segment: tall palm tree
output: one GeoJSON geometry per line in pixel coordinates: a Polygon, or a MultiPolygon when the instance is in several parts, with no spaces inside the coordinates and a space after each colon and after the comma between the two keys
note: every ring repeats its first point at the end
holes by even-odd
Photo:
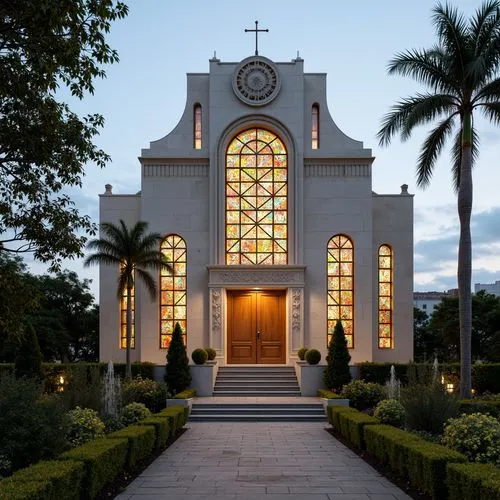
{"type": "Polygon", "coordinates": [[[409,76],[429,88],[428,92],[405,98],[395,104],[384,118],[378,136],[381,145],[388,145],[393,135],[399,133],[402,140],[407,140],[415,127],[437,121],[424,142],[417,163],[417,185],[425,188],[430,182],[437,159],[447,139],[452,135],[451,158],[455,190],[458,194],[458,212],[460,223],[460,232],[457,277],[458,281],[461,349],[461,397],[471,397],[471,325],[472,321],[471,272],[471,244],[470,223],[473,193],[472,182],[472,166],[477,157],[479,142],[473,119],[475,112],[481,111],[485,117],[496,125],[500,124],[500,80],[498,76],[500,61],[500,0],[486,0],[471,19],[467,19],[449,4],[438,4],[433,10],[433,22],[437,36],[437,44],[429,49],[405,51],[398,54],[389,62],[388,73],[409,76]]]}
{"type": "Polygon", "coordinates": [[[96,252],[87,257],[84,262],[85,267],[99,264],[119,266],[119,273],[117,291],[118,301],[126,291],[127,298],[126,321],[126,378],[131,379],[130,351],[132,324],[132,291],[134,287],[135,275],[140,278],[145,285],[153,301],[157,292],[156,281],[147,270],[164,268],[172,272],[172,267],[159,249],[159,244],[162,238],[159,233],[147,233],[148,223],[141,221],[137,222],[130,230],[122,219],[118,225],[110,223],[101,223],[100,228],[103,238],[91,240],[87,245],[87,250],[96,252]]]}

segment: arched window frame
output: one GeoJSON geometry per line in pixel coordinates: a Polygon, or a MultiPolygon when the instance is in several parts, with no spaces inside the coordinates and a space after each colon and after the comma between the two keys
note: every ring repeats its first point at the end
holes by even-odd
{"type": "Polygon", "coordinates": [[[318,103],[313,103],[311,110],[311,146],[313,150],[319,149],[320,143],[320,108],[318,103]]]}
{"type": "Polygon", "coordinates": [[[196,103],[193,108],[193,144],[194,148],[198,150],[202,148],[202,107],[200,103],[196,103]]]}
{"type": "MultiPolygon", "coordinates": [[[[127,319],[126,315],[127,311],[127,290],[126,288],[122,293],[120,301],[120,349],[126,349],[127,347],[126,329],[127,325],[127,319]]],[[[131,290],[131,304],[132,302],[131,319],[132,326],[131,333],[131,344],[130,348],[135,350],[135,284],[131,290]]],[[[134,284],[135,282],[135,270],[134,272],[134,284]]]]}
{"type": "Polygon", "coordinates": [[[246,129],[234,136],[226,148],[225,161],[225,261],[227,265],[258,265],[288,264],[288,155],[286,146],[279,135],[264,128],[255,126],[246,129]]]}
{"type": "Polygon", "coordinates": [[[186,344],[187,328],[187,246],[185,241],[179,234],[168,234],[163,239],[160,246],[160,250],[166,256],[173,269],[173,273],[166,269],[160,269],[160,349],[167,349],[170,343],[171,338],[176,322],[179,322],[182,329],[184,343],[186,344]]]}
{"type": "Polygon", "coordinates": [[[348,346],[350,349],[354,348],[354,244],[352,239],[348,236],[344,234],[336,234],[329,239],[327,246],[327,345],[328,345],[338,318],[342,323],[348,346]]]}
{"type": "Polygon", "coordinates": [[[378,349],[394,349],[393,309],[394,289],[393,277],[394,269],[394,255],[393,248],[387,244],[383,244],[379,246],[378,255],[378,314],[377,318],[378,330],[378,349]]]}

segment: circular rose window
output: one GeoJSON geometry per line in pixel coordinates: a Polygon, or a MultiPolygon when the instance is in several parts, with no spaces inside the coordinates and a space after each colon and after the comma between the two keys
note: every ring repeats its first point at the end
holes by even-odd
{"type": "Polygon", "coordinates": [[[236,69],[233,78],[233,89],[237,97],[246,104],[253,106],[262,106],[272,101],[279,93],[281,82],[276,66],[268,59],[260,56],[252,56],[242,61],[236,69]]]}

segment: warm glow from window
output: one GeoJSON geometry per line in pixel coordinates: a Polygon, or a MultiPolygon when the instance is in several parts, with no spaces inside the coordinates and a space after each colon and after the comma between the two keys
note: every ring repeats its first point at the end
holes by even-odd
{"type": "MultiPolygon", "coordinates": [[[[127,311],[127,288],[123,291],[120,303],[120,349],[126,349],[127,345],[126,329],[127,325],[127,319],[126,315],[127,311]]],[[[135,349],[135,287],[132,287],[131,292],[131,303],[132,307],[131,316],[131,322],[132,326],[131,331],[131,349],[135,349]]]]}
{"type": "Polygon", "coordinates": [[[173,268],[173,273],[166,269],[161,269],[160,276],[160,348],[165,349],[169,347],[174,327],[178,321],[182,329],[184,343],[186,343],[187,301],[187,257],[186,244],[183,238],[177,235],[169,235],[162,240],[161,251],[165,256],[173,268]]]}
{"type": "Polygon", "coordinates": [[[312,107],[312,149],[315,150],[319,148],[319,105],[315,103],[312,107]]]}
{"type": "Polygon", "coordinates": [[[337,320],[341,320],[349,349],[354,347],[354,331],[353,327],[354,313],[353,308],[354,300],[353,296],[354,292],[354,280],[353,271],[354,261],[352,240],[348,237],[344,235],[335,235],[328,241],[327,256],[327,343],[329,343],[335,327],[337,320]]]}
{"type": "Polygon", "coordinates": [[[196,104],[194,107],[194,149],[201,149],[202,145],[202,108],[200,104],[196,104]]]}
{"type": "Polygon", "coordinates": [[[387,245],[381,245],[379,249],[378,260],[378,347],[382,349],[389,349],[393,348],[393,255],[392,248],[387,245]]]}
{"type": "Polygon", "coordinates": [[[226,265],[253,264],[271,265],[276,264],[287,264],[287,153],[283,142],[274,134],[266,130],[253,128],[241,133],[230,142],[226,154],[226,265]]]}

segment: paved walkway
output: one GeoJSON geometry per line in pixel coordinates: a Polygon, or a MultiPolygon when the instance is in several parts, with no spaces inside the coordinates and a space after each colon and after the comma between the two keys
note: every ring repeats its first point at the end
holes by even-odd
{"type": "Polygon", "coordinates": [[[138,477],[117,499],[122,500],[198,499],[277,500],[321,499],[326,500],[379,500],[410,499],[405,494],[327,432],[323,423],[190,423],[186,432],[138,477]]]}

